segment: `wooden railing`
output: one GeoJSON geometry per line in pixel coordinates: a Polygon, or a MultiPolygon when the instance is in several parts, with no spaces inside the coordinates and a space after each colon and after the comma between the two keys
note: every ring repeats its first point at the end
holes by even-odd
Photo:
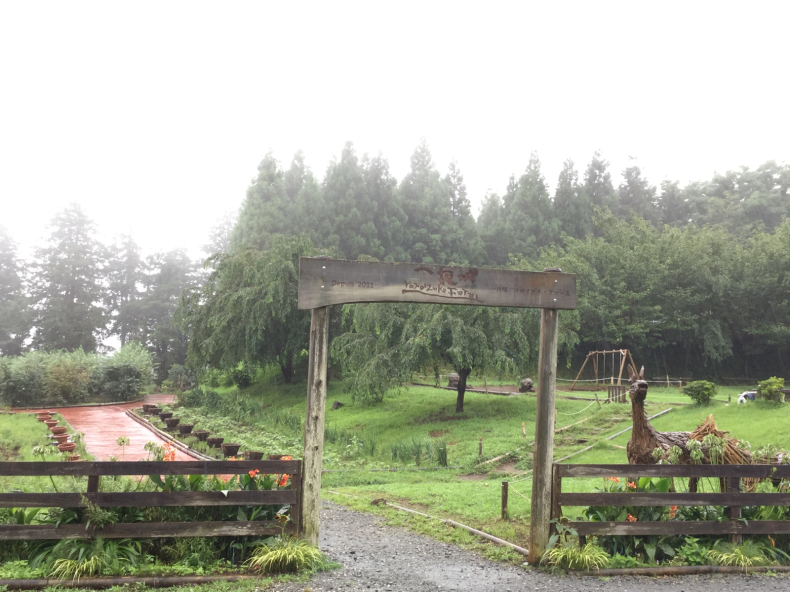
{"type": "Polygon", "coordinates": [[[573,465],[553,464],[551,518],[562,518],[562,506],[722,506],[727,508],[727,521],[685,521],[677,520],[641,522],[599,521],[572,521],[567,524],[578,532],[580,543],[584,544],[586,535],[699,535],[790,534],[790,521],[746,521],[741,519],[741,506],[790,506],[790,493],[755,493],[741,492],[741,479],[790,478],[790,465],[573,465]],[[647,477],[670,478],[718,478],[724,485],[725,492],[718,493],[676,492],[660,493],[632,492],[562,493],[562,479],[600,477],[636,478],[647,477]]]}
{"type": "Polygon", "coordinates": [[[88,477],[86,493],[0,493],[0,508],[76,508],[85,506],[83,498],[102,508],[127,507],[233,506],[290,505],[290,520],[285,527],[274,521],[145,522],[108,524],[101,528],[86,528],[86,524],[50,525],[0,525],[0,540],[26,540],[104,537],[102,538],[149,538],[215,536],[256,536],[280,534],[298,534],[300,530],[302,493],[302,464],[300,460],[282,461],[263,460],[259,461],[87,462],[0,462],[0,476],[20,477],[39,476],[59,476],[88,477]],[[291,489],[251,491],[98,492],[100,477],[130,475],[135,476],[160,475],[242,475],[256,469],[262,474],[290,475],[291,489]]]}

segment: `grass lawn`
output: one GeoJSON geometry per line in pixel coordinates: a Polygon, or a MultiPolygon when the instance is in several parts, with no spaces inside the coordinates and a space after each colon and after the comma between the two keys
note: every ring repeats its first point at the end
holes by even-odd
{"type": "MultiPolygon", "coordinates": [[[[536,401],[533,394],[508,396],[466,393],[464,414],[455,414],[455,392],[423,386],[412,386],[388,395],[382,403],[371,405],[353,402],[337,380],[328,385],[326,428],[355,436],[367,442],[374,442],[375,453],[364,452],[349,457],[346,442],[325,442],[325,469],[322,484],[327,499],[386,514],[396,521],[393,510],[369,505],[372,500],[382,498],[444,518],[451,518],[522,545],[526,544],[530,511],[531,478],[521,473],[531,468],[536,401]],[[422,460],[421,466],[392,459],[391,447],[424,440],[447,442],[449,469],[419,470],[438,466],[435,460],[422,460]],[[500,520],[501,480],[510,480],[509,521],[500,520]],[[508,458],[485,466],[478,463],[510,452],[508,458]],[[335,400],[343,404],[338,410],[330,410],[335,400]],[[483,457],[477,455],[481,437],[483,442],[483,457]],[[398,468],[397,472],[381,471],[385,468],[398,468]],[[526,428],[526,440],[522,433],[522,421],[526,428]]],[[[656,428],[663,431],[692,430],[713,412],[720,428],[749,441],[756,447],[772,444],[790,449],[790,436],[780,428],[790,417],[790,409],[727,404],[728,395],[735,399],[744,387],[720,387],[717,399],[704,409],[690,403],[690,399],[672,388],[650,386],[646,408],[649,416],[669,408],[673,411],[653,421],[656,428]]],[[[629,431],[608,442],[604,438],[631,426],[630,404],[597,404],[592,391],[557,392],[557,396],[587,397],[585,401],[557,398],[557,428],[571,426],[555,435],[555,458],[560,458],[594,444],[593,449],[568,459],[566,463],[628,463],[624,448],[630,437],[629,431]]],[[[244,424],[221,417],[214,409],[176,409],[179,415],[233,441],[249,444],[248,448],[301,457],[301,435],[264,421],[244,424]]],[[[305,384],[280,385],[276,376],[270,376],[246,389],[217,389],[226,396],[254,401],[273,413],[287,412],[305,416],[305,384]]],[[[576,479],[563,482],[564,491],[592,491],[601,485],[601,479],[576,479]]],[[[606,397],[606,388],[598,391],[599,400],[606,397]]],[[[421,520],[408,519],[412,527],[421,520]]]]}
{"type": "MultiPolygon", "coordinates": [[[[34,413],[14,413],[10,414],[0,414],[0,461],[41,461],[41,457],[34,457],[32,451],[35,446],[48,444],[52,442],[48,428],[43,422],[38,422],[34,413]]],[[[51,480],[46,477],[0,477],[0,492],[9,492],[13,489],[20,489],[27,492],[42,492],[53,491],[51,480]]],[[[84,491],[87,483],[87,478],[61,477],[53,477],[60,491],[84,491]]],[[[80,442],[74,452],[85,459],[92,460],[80,442]]],[[[54,449],[55,454],[45,457],[47,461],[60,461],[60,454],[54,449]]],[[[67,427],[69,433],[74,433],[73,429],[58,416],[62,424],[67,427]]]]}

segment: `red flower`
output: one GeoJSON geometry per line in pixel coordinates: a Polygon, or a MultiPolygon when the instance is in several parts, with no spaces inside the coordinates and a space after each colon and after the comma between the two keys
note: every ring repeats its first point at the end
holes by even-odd
{"type": "Polygon", "coordinates": [[[627,521],[630,522],[636,522],[638,519],[629,513],[627,516],[627,521]]]}
{"type": "Polygon", "coordinates": [[[611,478],[607,478],[607,479],[617,483],[621,482],[620,481],[617,477],[609,477],[611,478]]]}
{"type": "Polygon", "coordinates": [[[260,472],[258,469],[254,469],[249,471],[249,475],[251,478],[255,478],[259,473],[260,472]]]}
{"type": "Polygon", "coordinates": [[[637,489],[637,485],[632,481],[627,483],[627,487],[633,489],[637,489]]]}
{"type": "Polygon", "coordinates": [[[669,513],[670,519],[674,519],[676,515],[677,510],[677,506],[670,506],[670,511],[669,513]]]}
{"type": "Polygon", "coordinates": [[[286,461],[288,461],[293,460],[291,456],[285,455],[286,456],[282,456],[281,460],[286,461]]]}
{"type": "Polygon", "coordinates": [[[285,474],[283,474],[280,479],[278,483],[278,487],[283,487],[286,485],[289,478],[289,475],[285,474]]]}

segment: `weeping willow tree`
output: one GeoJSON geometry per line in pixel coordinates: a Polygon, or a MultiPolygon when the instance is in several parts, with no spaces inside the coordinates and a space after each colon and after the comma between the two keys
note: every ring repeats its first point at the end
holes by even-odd
{"type": "MultiPolygon", "coordinates": [[[[472,372],[483,373],[491,370],[510,375],[522,372],[536,365],[539,339],[539,311],[529,309],[427,304],[359,304],[344,306],[344,314],[351,317],[351,330],[337,337],[332,344],[332,356],[343,364],[346,388],[355,399],[381,401],[387,391],[408,381],[414,372],[430,370],[437,376],[442,368],[452,367],[459,377],[455,412],[463,412],[467,379],[472,372]]],[[[575,344],[575,340],[566,338],[561,341],[569,352],[575,344]]]]}
{"type": "Polygon", "coordinates": [[[217,254],[206,262],[215,268],[203,287],[183,294],[177,318],[183,329],[190,331],[189,359],[195,366],[207,365],[217,368],[234,368],[240,363],[259,365],[278,364],[285,382],[290,383],[294,377],[294,367],[308,346],[310,312],[297,310],[299,257],[314,255],[314,249],[310,240],[303,237],[285,237],[277,235],[270,238],[270,247],[263,252],[252,248],[235,250],[228,254],[217,254]]]}

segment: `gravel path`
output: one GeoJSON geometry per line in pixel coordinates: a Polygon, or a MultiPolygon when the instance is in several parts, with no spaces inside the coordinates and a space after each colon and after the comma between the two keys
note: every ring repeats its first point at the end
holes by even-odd
{"type": "Polygon", "coordinates": [[[272,588],[277,592],[349,592],[353,591],[408,592],[431,592],[451,590],[477,592],[511,592],[548,590],[559,592],[591,591],[595,590],[685,592],[765,591],[790,589],[790,577],[783,574],[777,576],[751,575],[721,576],[717,575],[656,578],[640,577],[618,577],[605,579],[594,577],[555,576],[522,568],[489,561],[474,553],[401,528],[386,526],[382,517],[351,510],[327,501],[322,501],[320,541],[319,546],[333,559],[343,564],[343,568],[318,574],[308,583],[277,584],[272,588]]]}

